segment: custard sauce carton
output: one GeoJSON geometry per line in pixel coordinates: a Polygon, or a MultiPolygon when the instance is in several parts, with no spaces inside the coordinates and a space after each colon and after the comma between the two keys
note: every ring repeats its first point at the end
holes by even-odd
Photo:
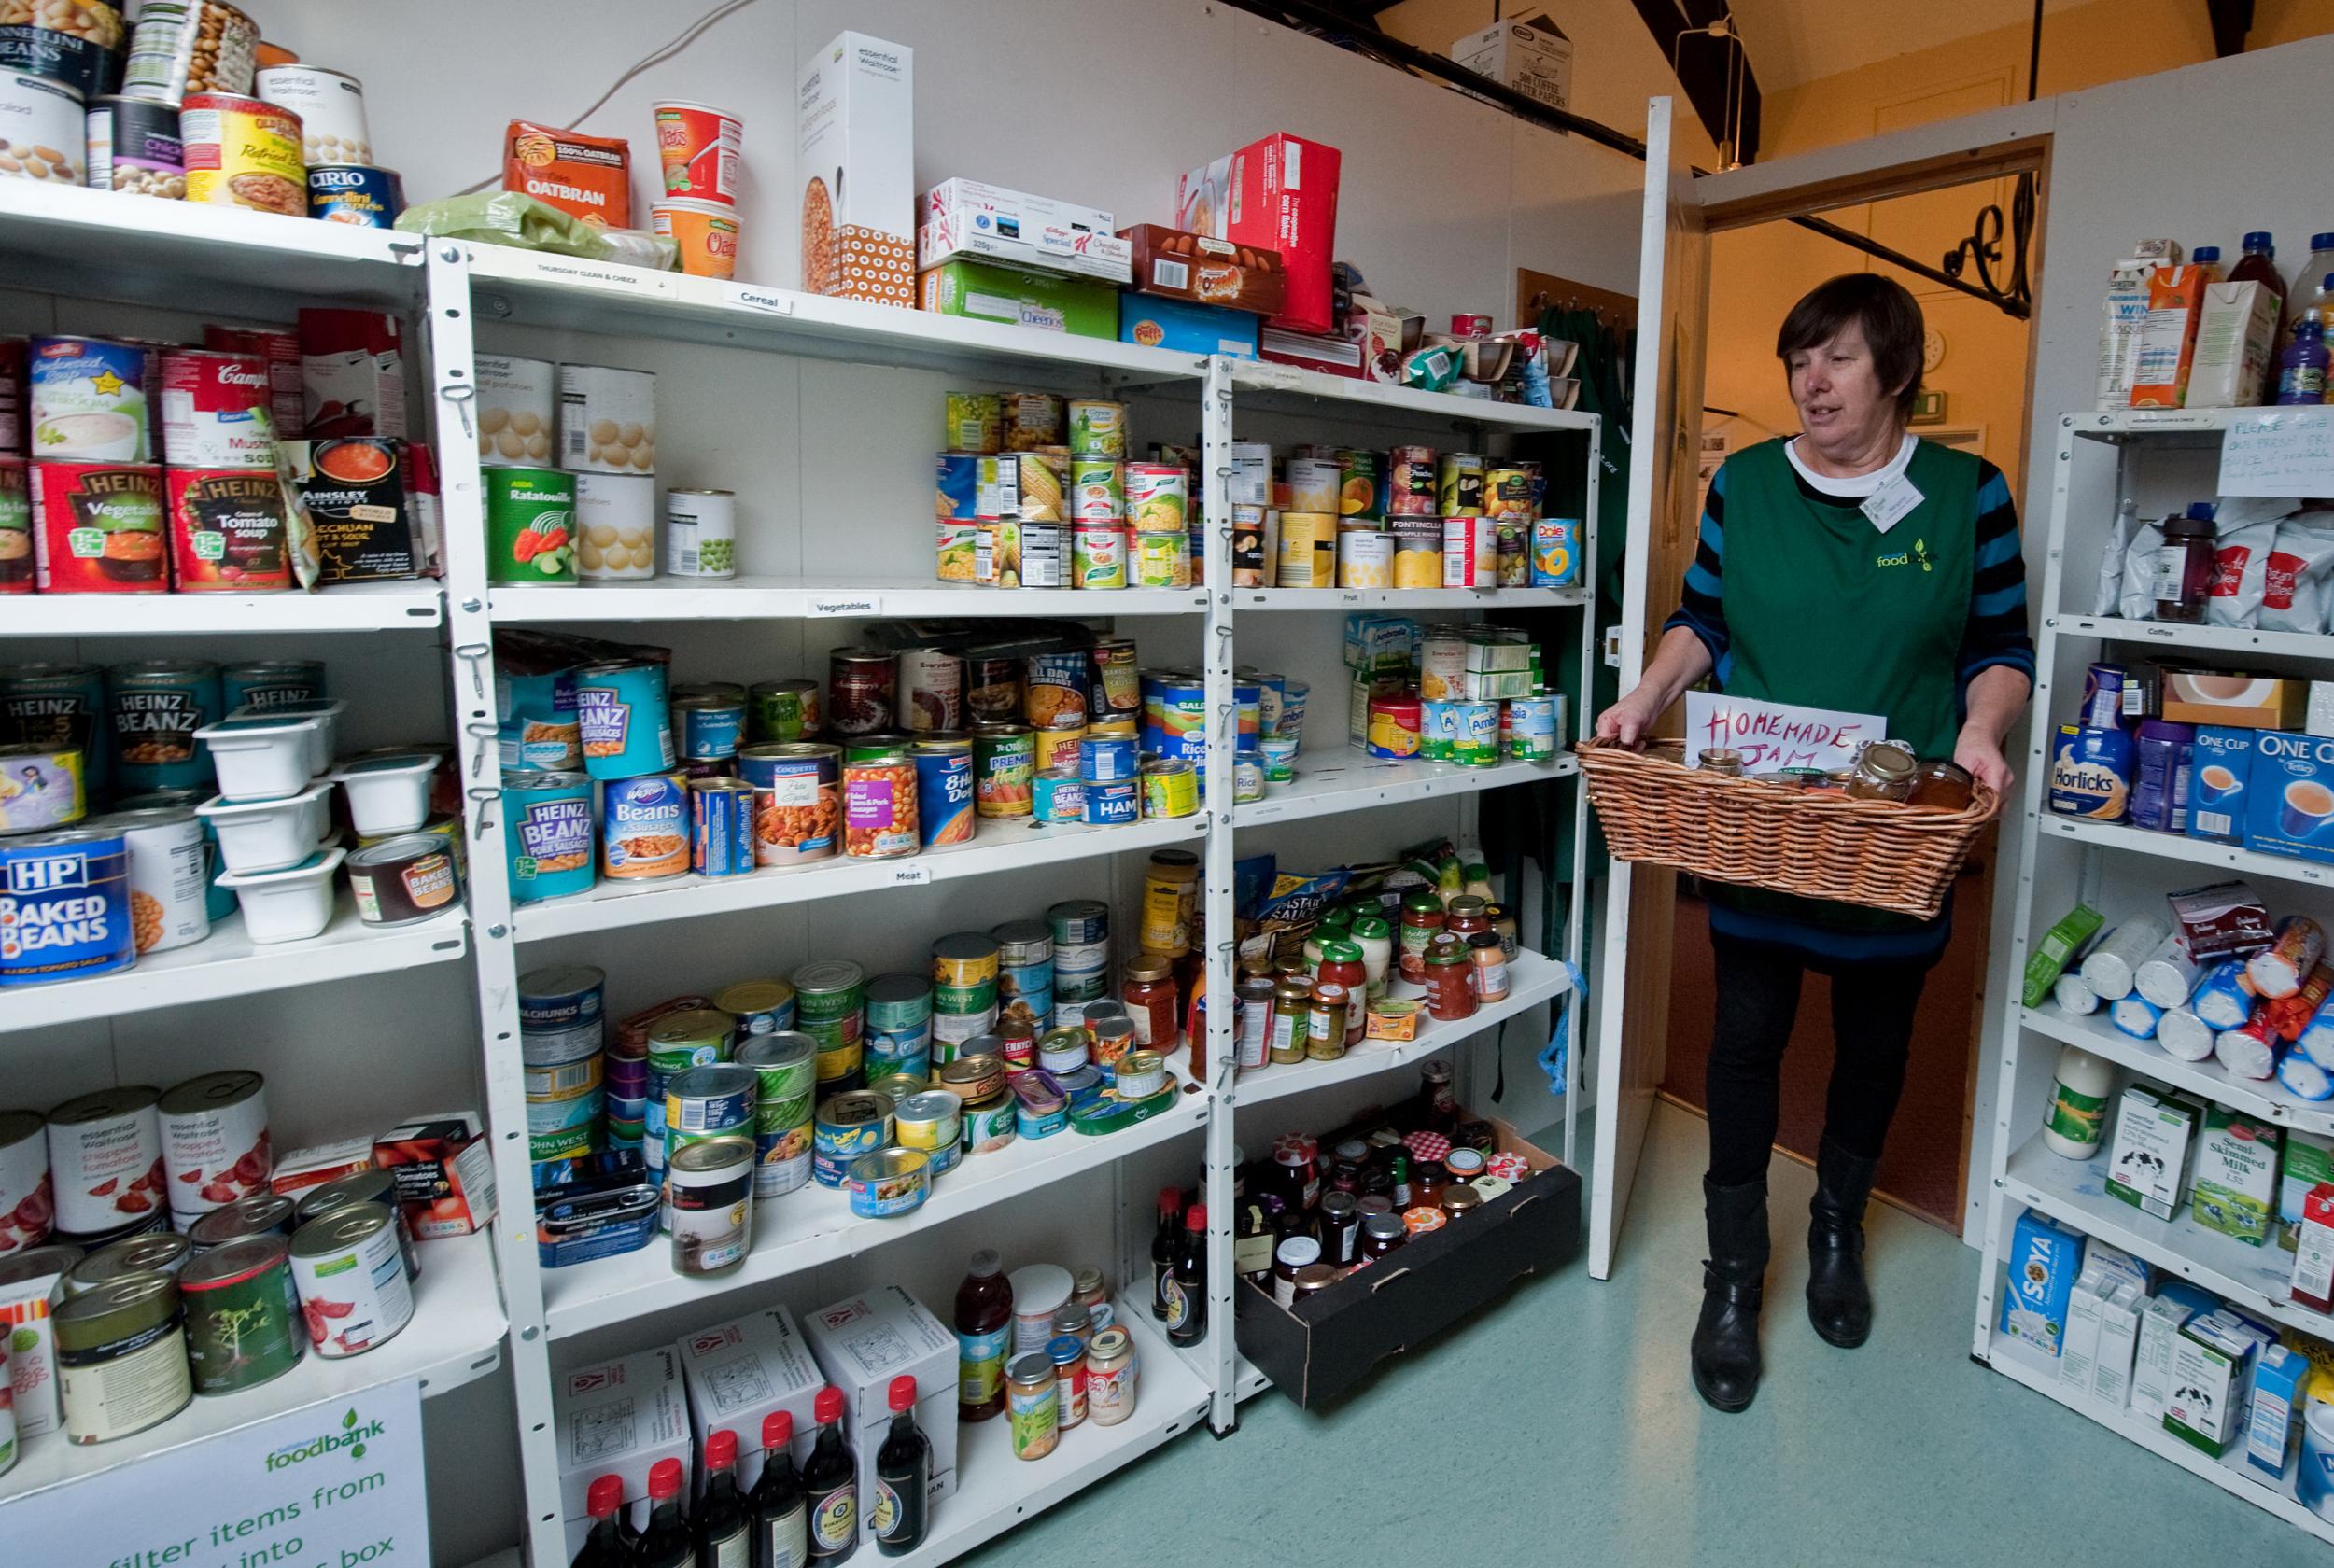
{"type": "Polygon", "coordinates": [[[2214,269],[2192,264],[2159,267],[2148,276],[2148,311],[2143,324],[2135,369],[2130,406],[2136,408],[2179,408],[2185,406],[2206,290],[2218,279],[2214,269]]]}
{"type": "Polygon", "coordinates": [[[2016,1221],[2007,1267],[2007,1283],[1999,1325],[2000,1332],[2058,1357],[2062,1351],[2071,1300],[2081,1272],[2085,1239],[2082,1234],[2030,1209],[2016,1221]]]}
{"type": "Polygon", "coordinates": [[[2207,724],[2198,727],[2194,743],[2187,836],[2239,845],[2244,838],[2247,791],[2252,773],[2257,730],[2207,724]]]}
{"type": "Polygon", "coordinates": [[[2334,864],[2334,740],[2287,731],[2264,731],[2257,734],[2245,817],[2245,844],[2251,848],[2334,864]]]}
{"type": "Polygon", "coordinates": [[[2205,289],[2186,402],[2190,407],[2248,406],[2260,403],[2277,349],[2276,337],[2280,315],[2278,299],[2260,282],[2214,283],[2205,289]]]}

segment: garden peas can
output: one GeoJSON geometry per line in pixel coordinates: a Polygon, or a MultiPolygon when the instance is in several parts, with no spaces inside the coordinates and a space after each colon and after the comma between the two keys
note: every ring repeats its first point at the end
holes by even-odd
{"type": "Polygon", "coordinates": [[[510,774],[501,792],[512,899],[523,903],[588,890],[596,881],[594,780],[583,772],[510,774]]]}
{"type": "Polygon", "coordinates": [[[677,761],[670,724],[666,665],[651,660],[600,662],[582,667],[576,682],[577,715],[585,771],[597,780],[625,779],[672,768],[677,761]]]}
{"type": "Polygon", "coordinates": [[[750,738],[756,743],[795,743],[815,735],[821,726],[818,684],[807,679],[755,682],[748,693],[750,738]]]}
{"type": "Polygon", "coordinates": [[[195,1393],[205,1394],[230,1393],[260,1385],[292,1369],[301,1361],[309,1341],[292,1274],[288,1241],[270,1234],[234,1241],[209,1250],[190,1261],[177,1276],[195,1393]]]}
{"type": "Polygon", "coordinates": [[[499,585],[576,585],[576,489],[574,476],[561,469],[514,467],[483,470],[489,551],[489,582],[499,585]]]}
{"type": "Polygon", "coordinates": [[[801,966],[792,976],[797,998],[797,1028],[818,1043],[817,1083],[823,1089],[850,1088],[864,1081],[862,1030],[866,981],[864,970],[854,961],[824,959],[801,966]]]}
{"type": "Polygon", "coordinates": [[[114,666],[106,676],[116,787],[127,791],[208,785],[214,771],[207,752],[195,738],[196,730],[221,721],[225,713],[218,667],[206,662],[185,660],[151,660],[114,666]]]}

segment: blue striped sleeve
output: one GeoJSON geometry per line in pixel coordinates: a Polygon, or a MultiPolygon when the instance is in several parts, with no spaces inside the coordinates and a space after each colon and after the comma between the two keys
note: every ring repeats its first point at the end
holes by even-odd
{"type": "Polygon", "coordinates": [[[2028,627],[2025,570],[2015,504],[2004,477],[1994,465],[1981,461],[1980,482],[1975,502],[1976,517],[1974,529],[1972,588],[1966,625],[1957,659],[1957,682],[1964,697],[1970,680],[1982,670],[1999,665],[2019,669],[2032,681],[2035,674],[2034,648],[2028,627]]]}
{"type": "Polygon", "coordinates": [[[1712,478],[1700,521],[1694,559],[1684,573],[1680,608],[1664,623],[1664,631],[1681,626],[1693,631],[1706,648],[1722,686],[1731,641],[1722,602],[1724,539],[1723,530],[1725,466],[1722,466],[1712,478]]]}

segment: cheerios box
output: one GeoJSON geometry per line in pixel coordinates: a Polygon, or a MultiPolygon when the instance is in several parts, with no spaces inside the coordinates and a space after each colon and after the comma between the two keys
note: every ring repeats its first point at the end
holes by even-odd
{"type": "Polygon", "coordinates": [[[2334,864],[2334,740],[2294,732],[2264,730],[2257,735],[2254,761],[2246,792],[2245,842],[2250,848],[2334,864]]]}
{"type": "Polygon", "coordinates": [[[2081,1233],[2036,1211],[2027,1211],[2015,1223],[1999,1331],[2056,1357],[2062,1351],[2071,1300],[2082,1269],[2085,1238],[2081,1233]]]}

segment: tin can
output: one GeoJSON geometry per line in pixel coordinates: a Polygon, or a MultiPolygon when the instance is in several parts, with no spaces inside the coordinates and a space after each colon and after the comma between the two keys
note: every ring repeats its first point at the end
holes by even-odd
{"type": "MultiPolygon", "coordinates": [[[[0,987],[60,979],[90,977],[129,968],[135,959],[127,842],[120,833],[91,828],[67,828],[0,839],[0,987]]],[[[105,1227],[72,1225],[63,1228],[82,1230],[105,1227]]]]}
{"type": "Polygon", "coordinates": [[[756,791],[740,778],[709,777],[687,780],[691,827],[690,868],[697,875],[716,877],[752,875],[756,865],[754,824],[756,791]]]}
{"type": "Polygon", "coordinates": [[[529,465],[542,468],[552,461],[556,416],[556,365],[552,362],[504,355],[477,354],[473,360],[477,394],[480,462],[486,466],[529,465]]]}
{"type": "Polygon", "coordinates": [[[939,990],[936,1004],[949,1008],[952,992],[963,993],[965,1004],[980,1000],[969,994],[981,987],[994,987],[1000,967],[1000,946],[994,939],[980,932],[958,932],[935,940],[931,945],[933,979],[939,990]]]}
{"type": "Polygon", "coordinates": [[[1179,466],[1155,463],[1129,463],[1124,465],[1125,513],[1132,528],[1138,533],[1188,535],[1189,525],[1189,483],[1188,471],[1179,466]]]}
{"type": "Polygon", "coordinates": [[[757,1076],[754,1124],[757,1168],[754,1179],[754,1197],[770,1198],[796,1189],[810,1181],[813,1113],[818,1042],[807,1034],[786,1031],[754,1038],[738,1048],[737,1062],[757,1076]]]}
{"type": "Polygon", "coordinates": [[[845,1184],[851,1212],[860,1218],[874,1219],[896,1217],[921,1207],[930,1194],[931,1175],[928,1156],[922,1151],[896,1146],[860,1156],[847,1169],[845,1184]]]}
{"type": "Polygon", "coordinates": [[[131,1274],[155,1271],[176,1278],[192,1255],[193,1248],[188,1238],[169,1230],[152,1230],[111,1241],[84,1254],[64,1275],[63,1291],[67,1298],[131,1274]]]}
{"type": "Polygon", "coordinates": [[[268,1235],[239,1239],[210,1249],[189,1263],[176,1276],[184,1312],[188,1356],[195,1393],[208,1394],[233,1393],[263,1384],[298,1365],[309,1342],[291,1267],[289,1243],[281,1236],[268,1235]]]}
{"type": "Polygon", "coordinates": [[[162,1272],[145,1272],[118,1279],[63,1300],[51,1316],[64,1435],[75,1445],[92,1445],[132,1435],[176,1415],[191,1400],[192,1387],[176,1280],[162,1272]]]}
{"type": "Polygon", "coordinates": [[[879,1151],[893,1141],[893,1103],[887,1097],[869,1091],[853,1091],[832,1096],[818,1106],[814,1115],[813,1178],[821,1185],[837,1188],[844,1184],[849,1167],[860,1157],[879,1151]]]}
{"type": "Polygon", "coordinates": [[[207,1074],[178,1084],[159,1098],[157,1110],[170,1206],[181,1229],[199,1216],[226,1204],[268,1191],[274,1162],[262,1077],[259,1073],[236,1070],[207,1074]]]}
{"type": "Polygon", "coordinates": [[[1511,518],[1495,519],[1496,553],[1496,583],[1502,587],[1520,587],[1528,585],[1530,581],[1529,563],[1530,535],[1535,524],[1526,520],[1511,518]]]}
{"type": "Polygon", "coordinates": [[[1072,532],[1071,587],[1090,590],[1115,590],[1128,587],[1131,537],[1125,527],[1113,524],[1076,525],[1072,532]]]}
{"type": "Polygon", "coordinates": [[[413,1295],[400,1248],[396,1224],[387,1211],[374,1205],[340,1209],[302,1225],[290,1244],[291,1265],[313,1350],[319,1355],[333,1360],[371,1351],[391,1338],[412,1320],[413,1295]]]}
{"type": "Polygon", "coordinates": [[[588,890],[596,881],[595,842],[598,831],[591,799],[598,785],[586,775],[571,771],[507,775],[502,798],[511,894],[514,902],[529,902],[588,890]]]}
{"type": "Polygon", "coordinates": [[[1497,765],[1499,759],[1499,703],[1461,701],[1445,705],[1451,725],[1449,761],[1463,766],[1485,767],[1497,765]]]}
{"type": "Polygon", "coordinates": [[[1389,520],[1389,532],[1393,540],[1392,586],[1399,589],[1442,587],[1442,520],[1430,517],[1399,517],[1389,520]]]}
{"type": "Polygon", "coordinates": [[[164,472],[165,501],[173,571],[178,592],[289,592],[294,581],[288,544],[288,511],[278,478],[274,471],[173,467],[164,472]]]}
{"type": "MultiPolygon", "coordinates": [[[[344,862],[361,919],[368,925],[400,926],[432,917],[460,898],[460,880],[453,854],[443,838],[426,833],[399,836],[350,853],[344,862]]],[[[609,843],[612,856],[617,851],[613,835],[609,843]]]]}
{"type": "Polygon", "coordinates": [[[740,1039],[792,1031],[796,1016],[796,997],[793,987],[782,979],[767,978],[737,982],[714,995],[712,1009],[733,1015],[740,1039]]]}
{"type": "Polygon", "coordinates": [[[797,1028],[819,1042],[818,1084],[828,1085],[859,1081],[862,1064],[862,1018],[865,991],[865,971],[851,960],[823,959],[800,967],[792,976],[797,998],[797,1028]]]}
{"type": "Polygon", "coordinates": [[[524,1081],[530,1160],[538,1163],[572,1157],[598,1147],[605,1105],[604,1058],[597,1052],[576,1061],[525,1069],[524,1081]]]}
{"type": "Polygon", "coordinates": [[[23,367],[30,395],[31,434],[28,451],[40,455],[43,462],[151,463],[161,451],[152,430],[156,411],[148,399],[148,389],[156,385],[160,351],[131,343],[85,337],[35,336],[28,341],[23,367]]]}
{"type": "Polygon", "coordinates": [[[677,759],[670,724],[666,665],[652,659],[586,665],[579,671],[576,683],[577,719],[586,773],[602,781],[618,781],[673,768],[677,759]]]}
{"type": "Polygon", "coordinates": [[[965,724],[963,659],[935,647],[903,650],[897,656],[895,687],[901,726],[910,733],[959,731],[965,724]]]}
{"type": "Polygon", "coordinates": [[[132,96],[176,103],[191,92],[246,93],[253,90],[260,31],[256,22],[242,10],[216,0],[150,0],[140,7],[123,74],[123,91],[132,96]]]}
{"type": "Polygon", "coordinates": [[[265,469],[272,475],[275,467],[277,437],[273,425],[271,371],[260,356],[190,348],[173,348],[161,353],[161,449],[174,469],[265,469]]]}
{"type": "Polygon", "coordinates": [[[674,576],[728,580],[736,575],[735,492],[718,489],[668,490],[666,499],[665,539],[665,570],[674,576]]]}
{"type": "Polygon", "coordinates": [[[1024,714],[1027,722],[1036,729],[1080,729],[1088,722],[1092,678],[1088,652],[1082,650],[1069,652],[1033,654],[1027,658],[1024,714]]]}
{"type": "Polygon", "coordinates": [[[1422,716],[1420,699],[1407,693],[1371,696],[1369,702],[1365,750],[1370,755],[1381,758],[1406,760],[1418,756],[1422,748],[1422,716]]]}
{"type": "Polygon", "coordinates": [[[999,819],[1029,817],[1033,810],[1034,735],[1027,725],[1016,723],[976,724],[972,738],[976,811],[979,818],[999,819]]]}
{"type": "Polygon", "coordinates": [[[568,470],[654,474],[656,426],[654,373],[601,366],[562,363],[559,372],[559,462],[568,470]]]}
{"type": "Polygon", "coordinates": [[[821,727],[822,714],[817,683],[808,679],[755,682],[748,692],[749,737],[755,743],[788,743],[813,738],[821,727]]]}
{"type": "Polygon", "coordinates": [[[1484,477],[1483,513],[1494,518],[1504,517],[1529,520],[1538,514],[1533,473],[1520,466],[1491,468],[1484,477]]]}
{"type": "Polygon", "coordinates": [[[54,1218],[54,1197],[49,1163],[45,1122],[37,1113],[27,1111],[0,1111],[0,1259],[46,1242],[54,1218]]]}
{"type": "Polygon", "coordinates": [[[612,878],[647,880],[681,875],[689,872],[693,841],[689,792],[680,774],[659,773],[602,782],[602,874],[612,878]]]}
{"type": "Polygon", "coordinates": [[[604,1040],[604,973],[589,965],[570,965],[530,971],[518,977],[518,998],[523,1061],[529,1067],[569,1062],[601,1051],[604,1040]]]}
{"type": "Polygon", "coordinates": [[[1071,455],[1077,458],[1124,460],[1127,449],[1128,412],[1125,403],[1102,399],[1070,399],[1067,405],[1068,437],[1071,455]]]}
{"type": "MultiPolygon", "coordinates": [[[[90,825],[123,834],[129,851],[130,905],[134,934],[139,953],[165,951],[203,940],[211,932],[206,901],[209,860],[202,820],[188,806],[159,806],[112,813],[90,825]]],[[[23,771],[0,751],[0,770],[21,779],[23,771]]]]}
{"type": "Polygon", "coordinates": [[[689,1141],[754,1128],[760,1079],[755,1070],[734,1061],[699,1065],[670,1076],[666,1083],[664,1122],[668,1169],[674,1154],[689,1141]]]}
{"type": "Polygon", "coordinates": [[[1438,463],[1436,451],[1421,445],[1395,446],[1388,455],[1386,514],[1390,516],[1438,516],[1438,463]]]}
{"type": "Polygon", "coordinates": [[[979,519],[1061,523],[1065,520],[1065,491],[1068,475],[1068,458],[1052,453],[1024,452],[979,458],[975,509],[979,519]]]}
{"type": "MultiPolygon", "coordinates": [[[[23,59],[25,38],[56,39],[77,46],[84,41],[52,30],[0,25],[0,114],[7,126],[7,159],[0,179],[35,181],[63,186],[85,184],[83,98],[73,86],[46,73],[71,69],[76,62],[58,58],[58,51],[40,51],[46,58],[23,59]]],[[[82,60],[103,62],[110,57],[99,51],[84,50],[82,60]]]]}
{"type": "Polygon", "coordinates": [[[1529,564],[1529,583],[1536,587],[1568,587],[1578,585],[1581,567],[1579,546],[1581,521],[1564,518],[1541,518],[1532,522],[1529,564]]]}
{"type": "Polygon", "coordinates": [[[194,1222],[185,1233],[199,1254],[242,1240],[273,1237],[288,1241],[296,1227],[296,1204],[290,1197],[270,1191],[259,1193],[211,1211],[194,1222]]]}
{"type": "Polygon", "coordinates": [[[1337,535],[1337,587],[1355,589],[1385,589],[1395,586],[1393,572],[1398,541],[1391,533],[1362,529],[1344,529],[1337,535]]]}
{"type": "Polygon", "coordinates": [[[303,156],[309,166],[371,162],[373,155],[361,82],[354,77],[302,63],[266,66],[255,71],[253,91],[258,97],[300,115],[303,130],[303,156]]]}
{"type": "MultiPolygon", "coordinates": [[[[0,667],[0,746],[48,753],[76,753],[83,760],[79,771],[89,790],[106,791],[110,785],[104,672],[95,665],[51,663],[0,667]]],[[[0,820],[6,819],[7,803],[0,803],[0,820]]],[[[27,822],[35,813],[24,812],[27,822]]]]}
{"type": "Polygon", "coordinates": [[[163,593],[168,586],[164,490],[161,469],[149,463],[45,459],[30,464],[28,496],[35,584],[41,593],[163,593]]]}
{"type": "Polygon", "coordinates": [[[907,749],[916,771],[917,812],[921,847],[929,847],[971,842],[975,834],[973,744],[969,739],[932,737],[917,741],[907,749]]]}
{"type": "Polygon", "coordinates": [[[1484,479],[1488,464],[1483,455],[1468,453],[1445,453],[1441,455],[1437,477],[1435,512],[1443,517],[1482,515],[1484,502],[1484,479]]]}
{"type": "Polygon", "coordinates": [[[1062,454],[1065,438],[1065,399],[1059,395],[1034,391],[1017,391],[1002,395],[1004,449],[1012,452],[1036,451],[1062,454]]]}
{"type": "Polygon", "coordinates": [[[1163,589],[1182,589],[1191,587],[1191,560],[1188,537],[1182,530],[1163,531],[1137,531],[1132,538],[1132,585],[1136,588],[1163,589]]]}
{"type": "Polygon", "coordinates": [[[971,454],[995,454],[1002,450],[1004,418],[1002,395],[994,393],[949,392],[945,395],[944,445],[953,452],[971,454]]]}
{"type": "Polygon", "coordinates": [[[570,474],[573,492],[571,543],[575,575],[582,581],[646,581],[656,576],[654,512],[655,483],[652,477],[596,473],[570,474]]]}
{"type": "Polygon", "coordinates": [[[825,720],[829,732],[838,738],[890,731],[895,727],[897,709],[897,665],[893,655],[874,649],[838,648],[831,652],[825,720]]]}
{"type": "Polygon", "coordinates": [[[1334,585],[1337,520],[1335,512],[1285,511],[1280,514],[1276,582],[1280,588],[1329,588],[1334,585]]]}
{"type": "Polygon", "coordinates": [[[1070,462],[1071,521],[1077,524],[1118,524],[1124,518],[1126,508],[1124,475],[1120,462],[1106,457],[1074,456],[1070,462]]]}
{"type": "Polygon", "coordinates": [[[1550,695],[1511,699],[1502,710],[1502,751],[1513,761],[1542,762],[1553,760],[1556,747],[1555,699],[1550,695]]]}
{"type": "Polygon", "coordinates": [[[1082,783],[1081,795],[1085,822],[1089,825],[1122,825],[1139,820],[1142,814],[1143,790],[1137,781],[1082,783]]]}
{"type": "Polygon", "coordinates": [[[490,583],[508,586],[551,584],[570,585],[577,581],[577,476],[550,468],[503,467],[482,470],[488,537],[490,583]]]}
{"type": "MultiPolygon", "coordinates": [[[[29,595],[35,591],[37,571],[36,550],[34,534],[26,460],[0,450],[0,595],[29,595]]],[[[12,420],[11,412],[0,407],[0,425],[12,420]]],[[[0,405],[5,403],[8,395],[0,393],[0,405]]]]}
{"type": "Polygon", "coordinates": [[[1024,669],[1022,660],[1016,657],[974,658],[967,662],[966,706],[969,719],[976,724],[986,722],[1020,722],[1023,704],[1024,669]]]}
{"type": "Polygon", "coordinates": [[[839,797],[840,754],[837,747],[811,743],[748,746],[738,756],[740,775],[755,791],[754,839],[756,863],[763,865],[793,864],[832,857],[840,844],[841,805],[839,797]]]}
{"type": "MultiPolygon", "coordinates": [[[[299,115],[244,94],[246,88],[188,93],[180,105],[180,131],[186,172],[188,202],[233,206],[299,217],[309,216],[302,126],[299,115]]],[[[136,68],[139,56],[134,49],[131,73],[123,84],[127,96],[168,96],[141,91],[136,68]]],[[[140,18],[140,35],[145,33],[148,20],[140,18]]]]}
{"type": "Polygon", "coordinates": [[[1033,816],[1034,820],[1047,823],[1073,823],[1084,820],[1084,785],[1076,768],[1060,768],[1036,773],[1033,777],[1033,816]]]}
{"type": "Polygon", "coordinates": [[[756,1160],[753,1139],[732,1134],[688,1144],[674,1153],[665,1177],[674,1272],[686,1276],[702,1277],[723,1273],[741,1264],[750,1249],[756,1160]]]}
{"type": "Polygon", "coordinates": [[[150,660],[113,667],[106,675],[114,755],[113,775],[119,788],[129,791],[203,786],[212,779],[210,760],[194,736],[197,731],[224,718],[218,667],[204,661],[150,660]]]}
{"type": "Polygon", "coordinates": [[[678,753],[682,760],[720,760],[736,755],[746,723],[746,689],[734,683],[716,682],[681,686],[672,691],[671,708],[678,753]]]}
{"type": "Polygon", "coordinates": [[[1039,730],[1033,733],[1033,768],[1039,774],[1062,770],[1076,772],[1085,734],[1083,728],[1039,730]]]}
{"type": "Polygon", "coordinates": [[[1173,758],[1154,758],[1142,764],[1142,816],[1146,818],[1178,818],[1193,815],[1199,808],[1198,773],[1192,762],[1173,758]]]}
{"type": "Polygon", "coordinates": [[[1485,516],[1446,517],[1443,521],[1443,587],[1490,588],[1497,586],[1498,559],[1497,517],[1485,516]]]}
{"type": "Polygon", "coordinates": [[[890,752],[844,763],[841,771],[846,855],[866,858],[898,858],[914,854],[921,847],[916,811],[917,777],[915,764],[905,752],[890,752]]]}

